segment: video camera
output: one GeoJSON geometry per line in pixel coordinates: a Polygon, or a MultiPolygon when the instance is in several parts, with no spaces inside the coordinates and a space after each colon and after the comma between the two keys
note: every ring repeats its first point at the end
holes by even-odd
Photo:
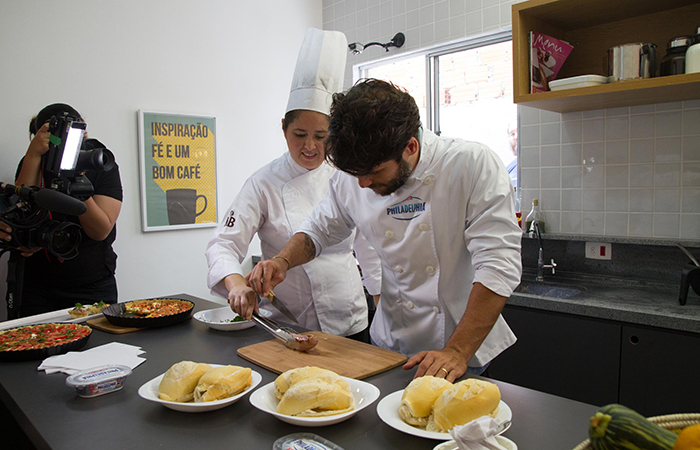
{"type": "Polygon", "coordinates": [[[110,171],[114,166],[114,155],[96,139],[84,139],[87,124],[79,121],[67,113],[57,116],[52,116],[49,122],[49,149],[45,156],[44,167],[50,179],[50,188],[69,195],[80,200],[85,200],[93,194],[93,186],[84,174],[85,169],[110,171]]]}
{"type": "Polygon", "coordinates": [[[15,249],[19,247],[35,248],[43,247],[59,258],[66,260],[77,256],[78,252],[77,248],[81,240],[80,225],[73,222],[54,220],[51,216],[51,212],[73,215],[81,215],[88,209],[83,202],[93,194],[94,188],[84,173],[87,170],[110,171],[115,167],[113,154],[96,139],[83,139],[87,124],[65,113],[53,116],[49,119],[49,149],[42,158],[44,173],[48,188],[17,186],[0,183],[0,219],[12,227],[12,238],[10,242],[0,241],[0,250],[15,249]]]}

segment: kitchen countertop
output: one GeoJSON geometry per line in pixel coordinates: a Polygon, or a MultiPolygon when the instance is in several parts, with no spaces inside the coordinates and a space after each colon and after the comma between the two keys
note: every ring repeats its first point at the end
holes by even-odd
{"type": "MultiPolygon", "coordinates": [[[[277,375],[240,358],[236,353],[238,348],[271,339],[269,335],[257,327],[233,332],[216,331],[192,319],[170,327],[146,329],[119,335],[94,330],[85,349],[115,341],[143,347],[147,361],[136,368],[120,391],[89,399],[80,398],[65,384],[66,374],[48,374],[35,370],[41,361],[0,363],[0,399],[38,448],[70,449],[177,448],[246,448],[269,449],[277,438],[293,433],[308,432],[317,434],[336,443],[347,450],[414,449],[430,450],[440,442],[405,434],[390,427],[377,416],[376,406],[383,397],[408,385],[414,374],[399,367],[363,380],[377,386],[381,392],[379,400],[347,421],[327,427],[305,428],[290,425],[254,408],[249,402],[249,395],[221,410],[196,414],[177,412],[140,398],[136,391],[141,385],[167,370],[173,364],[182,360],[247,366],[260,373],[263,379],[260,386],[273,382],[277,375]]],[[[588,420],[598,407],[501,382],[495,381],[513,413],[512,427],[503,435],[517,443],[519,450],[570,450],[587,437],[588,420]]],[[[219,304],[181,294],[175,296],[193,300],[196,304],[195,311],[220,307],[219,304]]]]}
{"type": "MultiPolygon", "coordinates": [[[[679,292],[678,284],[666,284],[661,282],[636,280],[617,277],[609,277],[558,272],[555,276],[545,270],[544,284],[553,286],[578,287],[582,292],[569,298],[557,298],[514,292],[508,301],[509,305],[611,320],[633,324],[651,326],[681,331],[700,333],[700,297],[690,289],[686,305],[680,305],[678,300],[679,292]]],[[[535,271],[526,268],[522,278],[524,283],[535,283],[535,271]]]]}

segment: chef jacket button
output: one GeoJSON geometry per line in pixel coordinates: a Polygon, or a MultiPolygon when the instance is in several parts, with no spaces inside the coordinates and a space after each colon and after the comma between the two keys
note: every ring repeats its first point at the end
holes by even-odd
{"type": "Polygon", "coordinates": [[[390,239],[392,239],[394,237],[394,233],[391,231],[386,231],[385,236],[390,239]]]}
{"type": "Polygon", "coordinates": [[[396,268],[395,266],[395,271],[399,273],[403,273],[403,269],[401,267],[397,266],[396,268]]]}
{"type": "Polygon", "coordinates": [[[430,274],[433,274],[435,272],[435,268],[432,266],[427,266],[426,268],[426,272],[430,274]]]}
{"type": "Polygon", "coordinates": [[[439,315],[440,311],[439,307],[435,306],[434,305],[433,310],[437,315],[438,313],[439,315]]]}
{"type": "Polygon", "coordinates": [[[429,177],[425,179],[424,182],[425,185],[429,185],[432,184],[433,180],[431,177],[429,177]]]}
{"type": "Polygon", "coordinates": [[[428,230],[428,228],[429,228],[427,224],[423,223],[421,225],[420,223],[419,229],[424,232],[428,230]]]}
{"type": "Polygon", "coordinates": [[[409,301],[406,305],[408,309],[413,309],[414,307],[414,306],[413,302],[409,301]]]}

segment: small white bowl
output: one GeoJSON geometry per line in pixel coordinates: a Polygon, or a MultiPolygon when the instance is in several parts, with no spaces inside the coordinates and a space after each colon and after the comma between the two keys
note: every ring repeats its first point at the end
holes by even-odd
{"type": "Polygon", "coordinates": [[[376,401],[380,394],[380,390],[372,384],[346,377],[341,377],[348,382],[355,401],[355,408],[351,411],[335,415],[319,417],[300,417],[281,414],[277,412],[278,401],[275,394],[274,382],[261,387],[252,394],[249,399],[251,404],[262,411],[271,414],[284,422],[299,426],[308,427],[315,427],[331,425],[347,420],[361,410],[376,401]]]}
{"type": "MultiPolygon", "coordinates": [[[[256,324],[252,320],[246,321],[232,321],[239,315],[232,311],[228,305],[224,307],[196,312],[193,317],[197,320],[208,325],[210,328],[223,331],[235,331],[252,327],[256,324]]],[[[261,316],[265,317],[269,317],[272,313],[263,309],[259,310],[261,316]]]]}
{"type": "MultiPolygon", "coordinates": [[[[495,437],[498,443],[507,450],[517,450],[517,445],[511,440],[503,436],[499,435],[495,437]]],[[[454,440],[452,440],[436,445],[433,450],[458,450],[459,448],[457,444],[454,440]]]]}
{"type": "MultiPolygon", "coordinates": [[[[206,412],[221,409],[234,403],[244,396],[251,392],[262,380],[262,376],[255,371],[251,371],[252,381],[251,385],[242,392],[234,396],[225,399],[208,402],[189,402],[185,403],[168,401],[160,399],[158,395],[158,389],[161,381],[165,374],[162,374],[144,384],[139,388],[138,393],[143,399],[162,404],[166,407],[173,410],[182,412],[195,413],[206,412]]],[[[213,368],[223,366],[219,364],[209,364],[213,368]]]]}

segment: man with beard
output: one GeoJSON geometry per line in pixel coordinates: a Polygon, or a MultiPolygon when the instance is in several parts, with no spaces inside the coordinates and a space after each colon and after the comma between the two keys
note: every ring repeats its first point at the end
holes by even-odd
{"type": "MultiPolygon", "coordinates": [[[[408,93],[384,81],[369,79],[358,83],[345,94],[335,94],[331,108],[329,134],[326,144],[326,159],[340,170],[331,178],[329,192],[276,257],[259,263],[245,278],[253,290],[262,295],[283,281],[289,268],[311,261],[326,248],[346,238],[357,226],[377,252],[382,263],[381,299],[370,332],[373,344],[410,356],[403,369],[418,367],[415,376],[431,375],[454,381],[465,373],[482,374],[492,359],[517,340],[500,314],[507,299],[518,284],[521,276],[520,245],[521,233],[515,217],[512,184],[503,164],[495,153],[482,144],[441,137],[421,127],[417,104],[408,93]]],[[[257,305],[239,303],[233,308],[247,319],[257,305]]]]}

